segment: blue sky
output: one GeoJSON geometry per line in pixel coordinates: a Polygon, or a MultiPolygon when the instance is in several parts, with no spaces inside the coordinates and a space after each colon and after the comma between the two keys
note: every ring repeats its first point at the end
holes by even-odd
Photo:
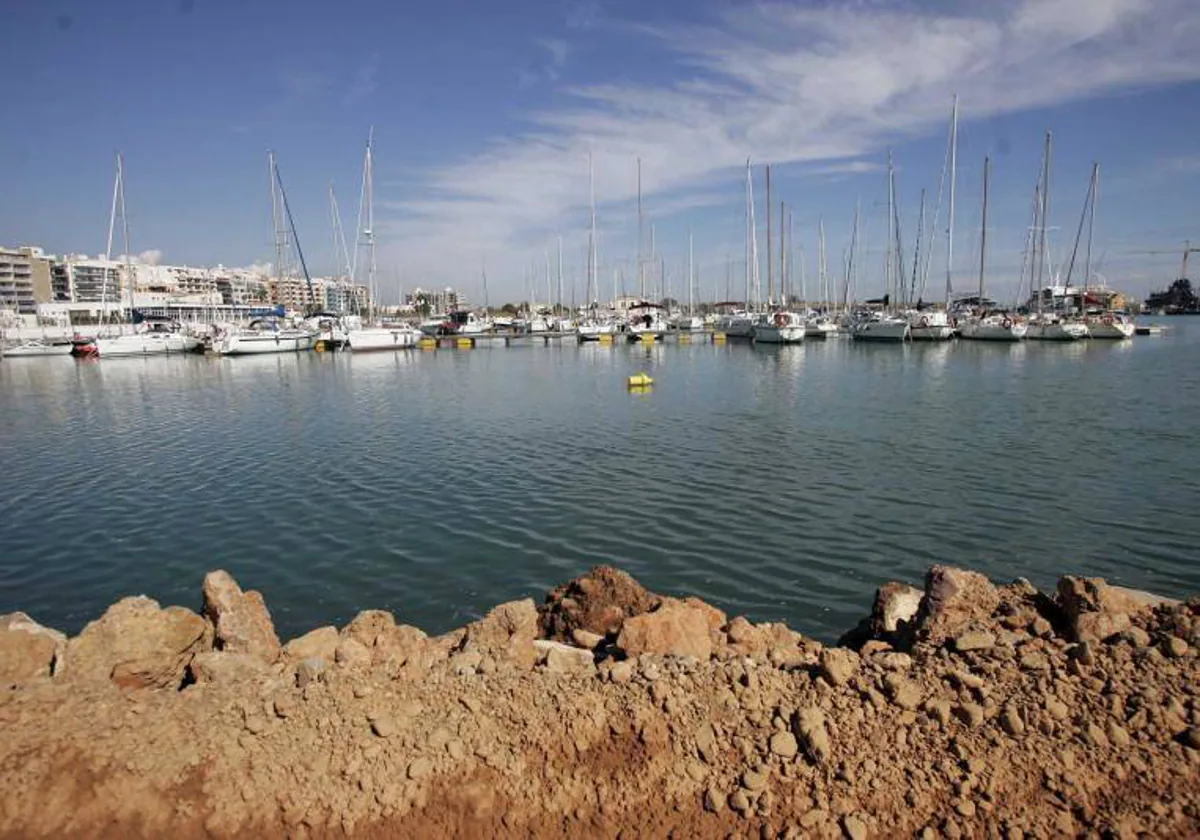
{"type": "MultiPolygon", "coordinates": [[[[1044,130],[1055,132],[1052,208],[1056,256],[1070,250],[1093,159],[1102,173],[1095,253],[1099,272],[1114,286],[1140,294],[1175,277],[1183,240],[1200,236],[1200,8],[1188,0],[1033,0],[960,4],[866,1],[813,4],[664,2],[409,3],[199,0],[47,1],[8,8],[5,22],[20,33],[0,56],[0,77],[11,80],[0,122],[0,242],[95,254],[104,248],[115,150],[124,152],[132,251],[159,251],[165,263],[252,265],[272,259],[266,150],[275,148],[307,257],[318,274],[335,269],[326,187],[334,179],[346,225],[353,229],[365,135],[374,126],[381,295],[392,300],[398,286],[454,284],[481,298],[480,269],[487,265],[491,303],[528,296],[526,277],[564,237],[565,274],[582,290],[585,267],[589,148],[595,159],[602,292],[611,292],[615,270],[632,275],[636,157],[643,157],[644,206],[679,296],[688,229],[694,230],[701,293],[723,292],[727,253],[742,277],[745,158],[773,165],[774,198],[793,206],[796,239],[814,275],[817,219],[825,218],[832,271],[845,247],[856,200],[863,206],[866,243],[858,290],[869,295],[881,286],[886,152],[893,149],[906,239],[915,230],[919,189],[936,191],[944,157],[951,95],[961,96],[955,288],[972,289],[977,277],[980,179],[984,154],[993,156],[989,236],[989,288],[1008,295],[1017,275],[1044,130]]],[[[766,218],[761,169],[756,186],[760,227],[766,218]]],[[[936,289],[943,276],[941,242],[934,254],[936,289]]]]}

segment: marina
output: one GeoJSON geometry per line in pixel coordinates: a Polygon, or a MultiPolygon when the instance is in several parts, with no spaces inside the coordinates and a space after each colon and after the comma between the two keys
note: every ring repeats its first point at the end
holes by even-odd
{"type": "Polygon", "coordinates": [[[272,613],[284,633],[344,620],[365,606],[386,608],[433,633],[460,624],[498,600],[549,584],[597,562],[616,562],[658,587],[683,587],[730,611],[790,622],[826,639],[852,624],[881,578],[917,579],[930,563],[955,560],[1003,580],[1023,575],[1044,586],[1046,565],[1159,591],[1200,589],[1191,550],[1200,538],[1193,508],[1200,491],[1200,452],[1189,444],[1200,385],[1193,359],[1200,344],[1200,319],[1177,318],[1158,336],[1119,341],[863,343],[840,338],[786,346],[673,332],[655,343],[591,342],[539,334],[460,346],[457,337],[436,338],[433,350],[306,352],[234,357],[196,354],[113,359],[27,358],[0,361],[0,402],[6,421],[0,536],[10,561],[0,573],[1,610],[22,608],[72,632],[132,585],[165,603],[179,603],[196,572],[220,562],[248,584],[272,589],[272,613]],[[63,600],[58,581],[70,574],[87,582],[63,600]]]}

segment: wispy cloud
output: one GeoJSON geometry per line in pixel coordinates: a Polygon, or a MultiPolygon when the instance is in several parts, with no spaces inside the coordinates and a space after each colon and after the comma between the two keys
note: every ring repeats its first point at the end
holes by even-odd
{"type": "Polygon", "coordinates": [[[541,51],[537,60],[519,71],[517,82],[520,89],[527,90],[543,83],[556,83],[559,79],[560,73],[567,61],[571,49],[567,42],[558,38],[541,38],[535,42],[541,51]]]}
{"type": "Polygon", "coordinates": [[[377,77],[380,70],[381,56],[377,53],[371,53],[357,68],[353,79],[343,95],[344,104],[354,104],[368,98],[374,94],[378,87],[377,77]]]}
{"type": "MultiPolygon", "coordinates": [[[[702,189],[733,180],[745,160],[806,165],[813,175],[869,171],[872,164],[861,159],[900,139],[944,130],[950,95],[960,93],[967,117],[976,118],[1069,102],[1124,89],[1200,78],[1200,53],[1193,49],[1200,31],[1200,12],[1190,0],[1026,0],[963,12],[945,13],[863,3],[809,8],[777,3],[730,7],[716,23],[706,26],[638,29],[675,59],[675,82],[658,85],[625,82],[568,87],[574,106],[530,114],[530,130],[518,136],[497,138],[486,151],[429,173],[422,196],[395,206],[390,226],[400,258],[412,272],[452,278],[478,263],[520,266],[568,221],[582,222],[587,202],[587,156],[593,153],[597,198],[603,207],[629,201],[635,189],[633,158],[644,160],[644,193],[660,202],[682,189],[702,189]]],[[[556,51],[543,43],[553,65],[556,51]]]]}

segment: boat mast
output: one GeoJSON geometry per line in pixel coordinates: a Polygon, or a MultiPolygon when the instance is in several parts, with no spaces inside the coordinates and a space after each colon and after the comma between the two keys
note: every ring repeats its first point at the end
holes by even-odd
{"type": "Polygon", "coordinates": [[[788,241],[785,225],[785,205],[782,200],[780,204],[779,227],[779,237],[780,241],[779,250],[779,260],[780,296],[781,306],[786,309],[787,307],[787,301],[785,252],[788,241]]]}
{"type": "Polygon", "coordinates": [[[885,272],[885,282],[884,297],[888,304],[892,303],[891,296],[893,290],[892,275],[893,263],[893,220],[894,198],[893,162],[891,149],[888,153],[888,206],[887,210],[888,216],[888,229],[886,237],[885,272]]]}
{"type": "Polygon", "coordinates": [[[557,308],[560,314],[563,307],[563,265],[562,242],[562,236],[558,233],[557,238],[558,262],[557,272],[558,274],[558,295],[557,308]]]}
{"type": "Polygon", "coordinates": [[[752,176],[751,163],[747,158],[746,171],[746,203],[745,218],[746,222],[745,257],[745,307],[748,312],[751,307],[751,279],[752,275],[751,246],[753,222],[752,176]]]}
{"type": "Polygon", "coordinates": [[[768,280],[768,294],[767,303],[769,308],[774,305],[774,276],[773,272],[772,221],[772,208],[770,168],[770,164],[766,164],[766,193],[767,215],[766,223],[767,229],[767,258],[768,280]]]}
{"type": "Polygon", "coordinates": [[[981,308],[984,295],[985,264],[986,252],[987,209],[988,199],[988,189],[990,166],[990,157],[985,157],[983,180],[981,234],[979,281],[978,295],[981,308]]]}
{"type": "Polygon", "coordinates": [[[909,294],[908,299],[910,304],[916,297],[916,285],[922,245],[922,237],[924,232],[925,216],[925,205],[926,191],[922,188],[920,196],[918,227],[916,238],[912,271],[909,294]]]}
{"type": "Polygon", "coordinates": [[[952,296],[952,277],[955,211],[956,187],[956,166],[957,144],[958,114],[958,98],[956,93],[953,98],[950,152],[950,173],[947,241],[945,302],[948,312],[952,296]]]}
{"type": "MultiPolygon", "coordinates": [[[[117,208],[118,196],[121,185],[121,159],[120,152],[116,152],[117,164],[115,173],[106,248],[103,259],[106,263],[111,261],[111,253],[117,208]]],[[[108,266],[103,267],[103,276],[101,298],[102,307],[100,317],[101,326],[105,322],[107,314],[107,295],[109,283],[108,266]]],[[[1185,251],[1184,265],[1186,270],[1186,253],[1185,251]]]]}
{"type": "MultiPolygon", "coordinates": [[[[132,274],[128,227],[124,190],[123,163],[123,153],[117,153],[117,168],[119,188],[119,200],[122,225],[123,246],[124,250],[125,282],[129,288],[130,314],[132,321],[134,285],[132,274]]],[[[124,301],[122,294],[118,304],[118,311],[122,313],[124,301]]]]}
{"type": "Polygon", "coordinates": [[[277,163],[272,155],[275,182],[278,187],[281,206],[290,230],[297,250],[297,256],[304,274],[310,303],[310,307],[316,302],[311,279],[298,237],[294,221],[286,195],[277,163]]]}
{"type": "MultiPolygon", "coordinates": [[[[591,150],[589,149],[588,157],[589,195],[590,213],[588,250],[588,294],[589,304],[594,307],[597,302],[598,294],[596,270],[596,219],[595,204],[593,159],[591,150]]],[[[614,297],[616,290],[614,285],[614,297]]]]}
{"type": "MultiPolygon", "coordinates": [[[[275,272],[277,281],[282,280],[283,272],[284,237],[277,183],[276,178],[276,169],[274,151],[268,150],[269,173],[271,192],[272,216],[273,233],[275,249],[275,272]]],[[[357,261],[357,251],[355,262],[357,261]]]]}
{"type": "Polygon", "coordinates": [[[363,232],[368,248],[368,322],[373,324],[375,315],[376,281],[377,264],[376,259],[376,242],[374,234],[373,207],[373,126],[369,131],[364,168],[365,194],[367,209],[367,227],[363,232]]]}
{"type": "Polygon", "coordinates": [[[749,238],[748,244],[749,250],[749,265],[748,280],[752,288],[756,305],[761,303],[761,280],[759,272],[757,244],[757,233],[755,215],[752,172],[748,163],[747,177],[748,203],[747,223],[749,238]]]}
{"type": "Polygon", "coordinates": [[[693,234],[689,228],[688,243],[688,317],[694,316],[694,274],[693,251],[693,234]]]}
{"type": "Polygon", "coordinates": [[[638,227],[637,236],[637,274],[640,300],[645,300],[646,294],[644,270],[643,239],[642,189],[641,168],[641,160],[638,156],[637,161],[637,223],[638,227]]]}
{"type": "Polygon", "coordinates": [[[825,236],[823,218],[822,216],[819,220],[818,251],[818,274],[819,294],[822,298],[822,308],[824,309],[826,304],[824,300],[827,296],[827,262],[825,236]]]}
{"type": "Polygon", "coordinates": [[[1045,135],[1043,161],[1042,184],[1040,200],[1040,215],[1038,235],[1039,248],[1036,263],[1036,271],[1039,299],[1041,298],[1048,276],[1049,267],[1048,262],[1048,217],[1050,202],[1049,194],[1052,139],[1052,133],[1047,131],[1045,135]]]}
{"type": "Polygon", "coordinates": [[[1081,314],[1086,315],[1086,299],[1090,276],[1091,267],[1092,247],[1098,192],[1099,164],[1094,162],[1091,181],[1090,196],[1091,201],[1088,226],[1088,234],[1085,255],[1085,269],[1083,291],[1081,302],[1081,314]]]}

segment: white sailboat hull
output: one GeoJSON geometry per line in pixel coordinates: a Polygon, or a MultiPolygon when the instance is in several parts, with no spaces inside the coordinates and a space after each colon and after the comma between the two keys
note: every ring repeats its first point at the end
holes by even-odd
{"type": "Polygon", "coordinates": [[[70,355],[73,345],[69,343],[63,344],[54,344],[37,341],[29,341],[0,349],[0,357],[10,357],[15,358],[30,357],[63,356],[70,355]]]}
{"type": "Polygon", "coordinates": [[[1088,327],[1082,323],[1074,322],[1064,323],[1036,324],[1030,324],[1025,337],[1030,340],[1055,341],[1074,341],[1088,338],[1088,327]]]}
{"type": "Polygon", "coordinates": [[[860,341],[866,341],[899,343],[904,341],[909,337],[910,329],[909,323],[905,319],[896,318],[876,321],[868,321],[857,324],[852,331],[852,339],[860,341]]]}
{"type": "Polygon", "coordinates": [[[1103,321],[1089,321],[1086,327],[1087,331],[1091,338],[1096,339],[1118,340],[1131,338],[1134,334],[1136,329],[1133,322],[1113,319],[1110,324],[1103,321]]]}
{"type": "Polygon", "coordinates": [[[347,335],[348,343],[352,351],[357,352],[392,350],[414,347],[423,336],[422,331],[407,327],[388,328],[384,327],[366,328],[349,331],[347,335]]]}
{"type": "Polygon", "coordinates": [[[628,330],[629,341],[636,342],[648,339],[655,340],[665,335],[666,329],[660,322],[649,326],[641,325],[631,325],[628,330]]]}
{"type": "Polygon", "coordinates": [[[612,323],[597,323],[583,322],[578,327],[577,334],[580,341],[598,341],[602,335],[614,335],[616,332],[616,325],[612,323]]]}
{"type": "Polygon", "coordinates": [[[686,332],[703,330],[704,326],[703,319],[698,316],[686,316],[676,319],[676,328],[680,331],[686,332]]]}
{"type": "Polygon", "coordinates": [[[926,327],[918,326],[912,326],[910,329],[910,340],[915,341],[943,341],[948,340],[954,336],[954,329],[949,325],[931,325],[926,327]]]}
{"type": "Polygon", "coordinates": [[[806,331],[805,326],[791,325],[781,327],[773,325],[759,325],[754,328],[753,338],[756,343],[777,344],[793,344],[800,343],[804,340],[806,331]]]}
{"type": "Polygon", "coordinates": [[[824,339],[828,337],[836,336],[839,332],[839,328],[836,322],[828,320],[814,320],[808,322],[805,327],[805,337],[811,339],[824,339]]]}
{"type": "Polygon", "coordinates": [[[177,354],[193,352],[199,345],[199,340],[184,333],[140,333],[138,334],[96,339],[94,343],[98,354],[102,358],[154,355],[177,354]]]}
{"type": "Polygon", "coordinates": [[[317,337],[310,333],[287,330],[276,332],[267,332],[259,334],[237,334],[227,335],[214,344],[214,350],[223,355],[244,355],[293,352],[311,350],[317,337]]]}
{"type": "Polygon", "coordinates": [[[1019,341],[1025,338],[1027,333],[1027,325],[1013,322],[1009,326],[1005,326],[1001,323],[967,323],[960,326],[960,337],[964,339],[986,341],[1009,342],[1019,341]]]}

